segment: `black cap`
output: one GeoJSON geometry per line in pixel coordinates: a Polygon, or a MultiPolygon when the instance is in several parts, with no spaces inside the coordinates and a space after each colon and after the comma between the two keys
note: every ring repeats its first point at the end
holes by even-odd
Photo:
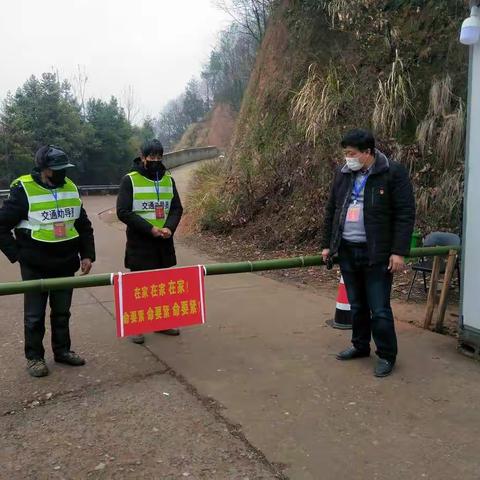
{"type": "Polygon", "coordinates": [[[74,167],[74,165],[70,163],[67,156],[64,151],[57,147],[49,145],[46,145],[37,150],[35,157],[35,162],[37,166],[41,169],[49,168],[53,170],[60,170],[68,168],[74,167]]]}

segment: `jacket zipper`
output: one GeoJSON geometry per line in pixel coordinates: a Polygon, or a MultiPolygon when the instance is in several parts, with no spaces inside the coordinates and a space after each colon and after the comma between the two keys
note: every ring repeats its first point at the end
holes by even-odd
{"type": "Polygon", "coordinates": [[[352,192],[353,190],[354,178],[352,174],[350,184],[347,195],[342,206],[342,210],[339,219],[339,227],[336,233],[336,237],[332,243],[333,247],[334,253],[337,253],[343,234],[345,220],[347,213],[348,207],[350,204],[352,192]]]}

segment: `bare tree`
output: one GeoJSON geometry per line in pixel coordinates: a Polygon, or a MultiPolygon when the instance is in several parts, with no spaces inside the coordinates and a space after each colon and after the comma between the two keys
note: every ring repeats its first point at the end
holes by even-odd
{"type": "Polygon", "coordinates": [[[234,22],[242,28],[243,32],[254,38],[259,45],[264,37],[271,6],[274,0],[215,0],[215,5],[222,10],[229,14],[232,18],[234,22]]]}
{"type": "Polygon", "coordinates": [[[201,77],[200,86],[200,92],[205,102],[206,107],[208,110],[212,107],[213,101],[212,96],[212,92],[211,77],[209,73],[205,67],[202,71],[200,77],[201,77]]]}
{"type": "Polygon", "coordinates": [[[72,86],[75,96],[79,104],[82,118],[85,118],[86,112],[86,85],[88,80],[88,76],[86,71],[86,67],[84,66],[77,65],[77,72],[73,77],[72,86]]]}
{"type": "Polygon", "coordinates": [[[207,83],[209,102],[229,102],[238,112],[243,97],[243,93],[249,80],[251,71],[253,66],[258,45],[252,36],[245,34],[239,25],[232,23],[229,28],[221,32],[214,50],[211,52],[209,60],[204,66],[202,72],[202,80],[207,83]]]}
{"type": "Polygon", "coordinates": [[[140,112],[140,109],[134,89],[133,85],[129,85],[122,91],[121,100],[121,104],[125,111],[126,118],[129,123],[133,123],[140,112]]]}
{"type": "Polygon", "coordinates": [[[154,125],[155,131],[159,138],[167,149],[171,149],[179,140],[191,122],[184,113],[185,94],[182,94],[175,99],[168,102],[161,112],[154,125]]]}

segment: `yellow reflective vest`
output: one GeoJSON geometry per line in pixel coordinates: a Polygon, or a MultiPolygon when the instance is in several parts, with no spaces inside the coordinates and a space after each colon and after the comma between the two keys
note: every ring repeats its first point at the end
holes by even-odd
{"type": "Polygon", "coordinates": [[[133,192],[132,211],[146,220],[153,226],[160,228],[164,227],[171,205],[174,195],[172,178],[169,174],[165,174],[158,182],[145,177],[138,172],[132,172],[128,174],[132,182],[133,192]]]}
{"type": "Polygon", "coordinates": [[[78,237],[79,235],[74,225],[75,221],[79,218],[82,204],[77,187],[70,179],[66,178],[64,186],[54,189],[50,189],[43,187],[36,182],[31,175],[24,175],[12,182],[12,186],[21,183],[27,196],[29,206],[28,215],[28,219],[20,222],[15,228],[23,228],[31,230],[31,235],[33,239],[44,242],[60,242],[70,240],[78,237]]]}

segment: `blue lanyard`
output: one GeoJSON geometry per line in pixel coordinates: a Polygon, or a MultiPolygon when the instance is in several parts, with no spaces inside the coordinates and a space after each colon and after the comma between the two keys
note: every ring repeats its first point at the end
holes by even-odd
{"type": "Polygon", "coordinates": [[[364,189],[369,176],[368,172],[363,179],[358,185],[355,178],[354,182],[353,191],[353,193],[352,191],[354,198],[354,203],[357,203],[361,193],[364,189]]]}
{"type": "Polygon", "coordinates": [[[58,193],[56,189],[52,189],[51,191],[55,201],[57,214],[57,218],[59,218],[59,212],[58,197],[58,193]]]}
{"type": "Polygon", "coordinates": [[[154,183],[157,196],[157,200],[159,203],[160,199],[159,197],[160,189],[159,184],[158,171],[156,174],[156,180],[154,180],[154,183]]]}

